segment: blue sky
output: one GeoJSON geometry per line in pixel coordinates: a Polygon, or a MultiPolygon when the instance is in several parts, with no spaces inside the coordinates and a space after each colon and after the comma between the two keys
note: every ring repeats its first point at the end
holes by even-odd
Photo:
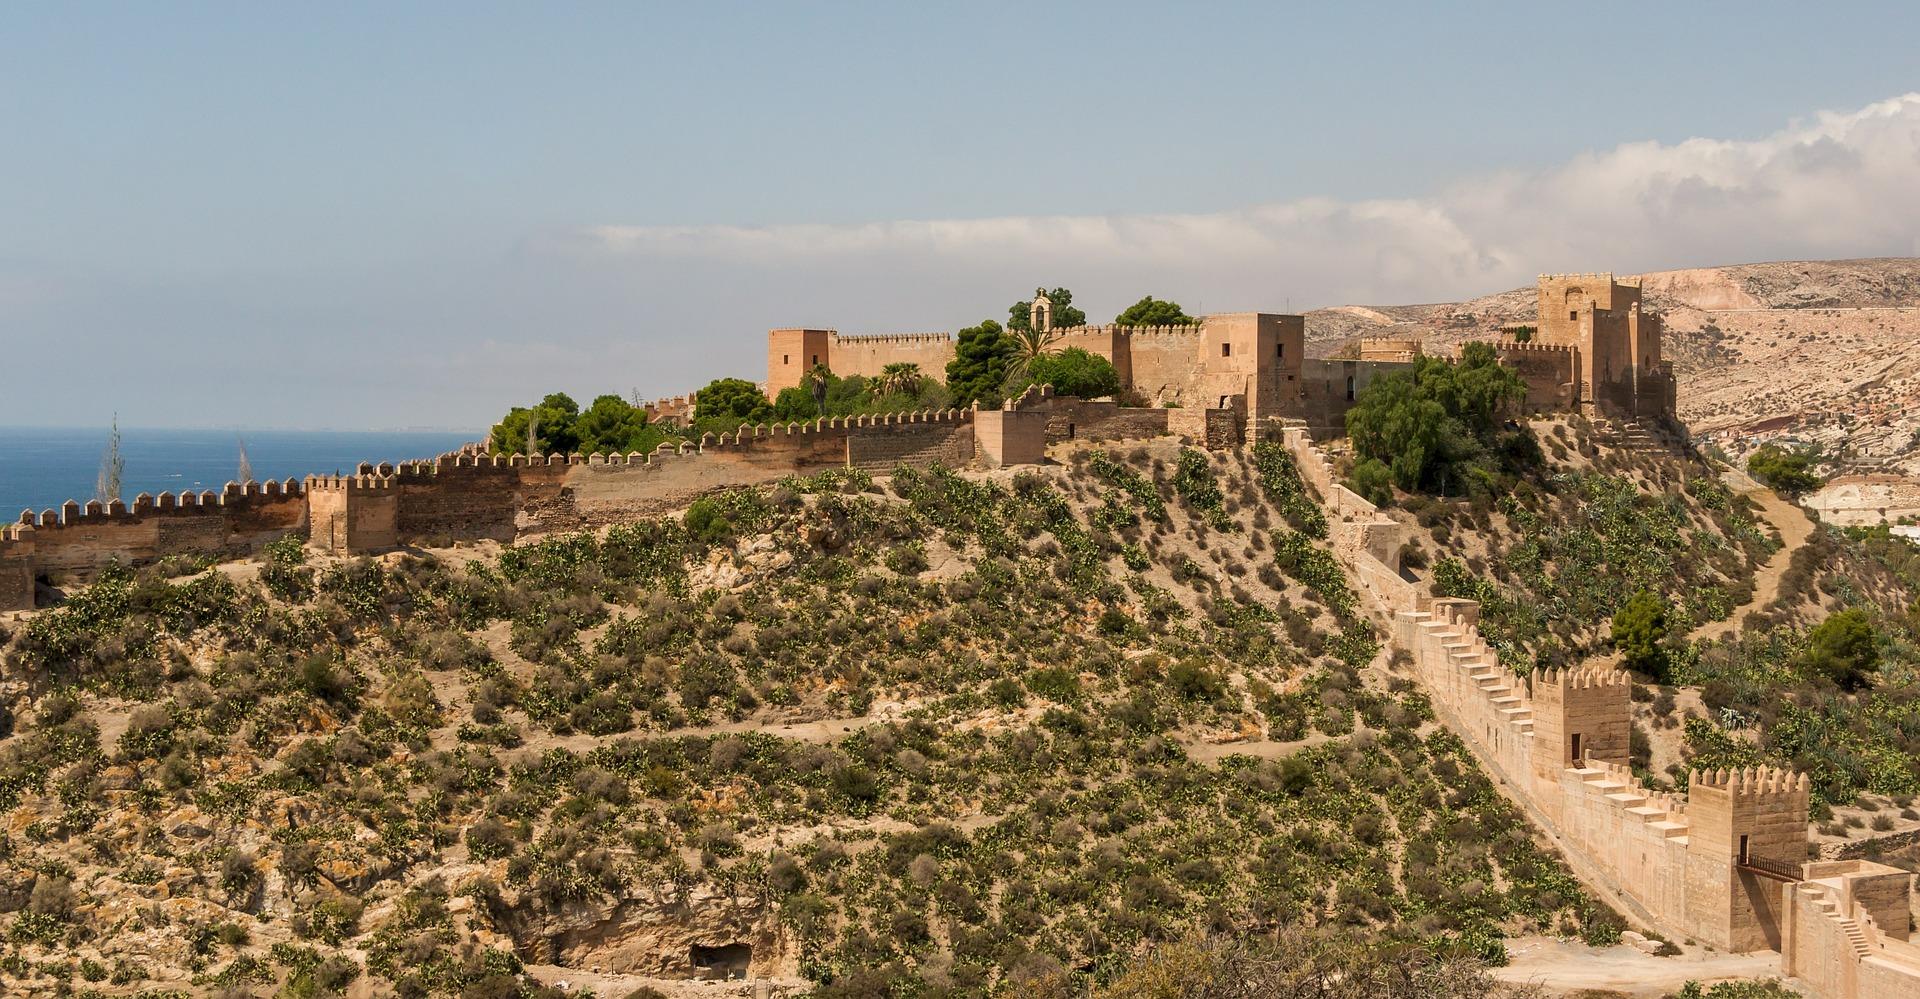
{"type": "Polygon", "coordinates": [[[1148,291],[1212,311],[1466,297],[1512,286],[1538,270],[1645,269],[1784,257],[1920,254],[1920,119],[1913,5],[1684,4],[1002,5],[709,4],[12,5],[0,41],[0,424],[99,424],[110,411],[140,426],[474,426],[547,389],[675,394],[723,373],[757,377],[765,327],[808,322],[857,331],[948,329],[979,320],[1040,283],[1070,285],[1098,319],[1148,291]]]}

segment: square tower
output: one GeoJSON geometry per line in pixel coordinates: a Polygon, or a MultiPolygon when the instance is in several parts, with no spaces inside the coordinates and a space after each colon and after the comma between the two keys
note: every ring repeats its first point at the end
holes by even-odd
{"type": "Polygon", "coordinates": [[[816,364],[831,365],[830,353],[832,341],[836,334],[830,329],[782,328],[769,331],[768,338],[769,347],[766,386],[766,393],[770,400],[776,398],[783,389],[800,386],[805,375],[816,364]]]}
{"type": "Polygon", "coordinates": [[[1624,671],[1605,669],[1572,669],[1564,670],[1535,670],[1531,677],[1534,735],[1532,757],[1536,778],[1556,782],[1561,771],[1579,766],[1586,760],[1623,765],[1630,763],[1631,708],[1630,679],[1624,671]]]}
{"type": "Polygon", "coordinates": [[[394,477],[371,474],[358,474],[350,476],[309,477],[305,484],[308,507],[309,546],[342,554],[384,551],[399,547],[399,494],[394,477]]]}
{"type": "Polygon", "coordinates": [[[36,582],[33,559],[34,547],[32,539],[33,528],[23,523],[9,527],[0,527],[0,612],[33,609],[35,601],[36,582]]]}
{"type": "Polygon", "coordinates": [[[1305,328],[1303,316],[1259,313],[1234,313],[1205,316],[1203,320],[1193,384],[1194,405],[1210,409],[1239,408],[1248,426],[1258,426],[1261,421],[1282,415],[1288,401],[1298,394],[1298,378],[1304,357],[1305,328]]]}
{"type": "Polygon", "coordinates": [[[1686,878],[1687,919],[1693,931],[1708,942],[1736,953],[1781,947],[1782,881],[1758,871],[1799,877],[1807,857],[1808,777],[1764,767],[1691,773],[1686,812],[1689,827],[1686,878]]]}

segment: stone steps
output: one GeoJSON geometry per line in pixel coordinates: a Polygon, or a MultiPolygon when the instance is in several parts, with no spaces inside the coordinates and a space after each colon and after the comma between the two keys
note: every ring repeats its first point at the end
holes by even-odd
{"type": "Polygon", "coordinates": [[[1650,822],[1649,827],[1661,833],[1664,838],[1669,840],[1684,839],[1688,832],[1688,827],[1685,823],[1675,822],[1671,818],[1650,822]]]}

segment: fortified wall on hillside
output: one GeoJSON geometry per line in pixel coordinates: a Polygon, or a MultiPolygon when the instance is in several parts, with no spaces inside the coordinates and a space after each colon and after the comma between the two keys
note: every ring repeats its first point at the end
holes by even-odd
{"type": "Polygon", "coordinates": [[[1426,597],[1397,569],[1404,528],[1335,481],[1329,462],[1301,429],[1287,429],[1281,437],[1328,507],[1332,545],[1374,607],[1391,613],[1392,644],[1406,652],[1439,720],[1464,741],[1538,823],[1555,835],[1569,864],[1589,883],[1609,888],[1641,921],[1677,940],[1690,938],[1729,952],[1777,951],[1783,973],[1799,978],[1826,999],[1920,999],[1920,947],[1911,941],[1911,874],[1864,860],[1809,861],[1808,835],[1809,784],[1806,776],[1771,768],[1692,772],[1684,792],[1653,791],[1630,771],[1631,681],[1625,672],[1609,668],[1537,670],[1520,677],[1504,665],[1477,629],[1477,601],[1426,597]]]}
{"type": "MultiPolygon", "coordinates": [[[[530,534],[600,525],[677,508],[704,492],[843,466],[883,471],[903,464],[996,467],[1044,461],[1046,445],[1068,439],[1110,440],[1175,435],[1212,447],[1234,447],[1294,420],[1322,435],[1344,431],[1344,415],[1372,378],[1416,364],[1417,341],[1364,343],[1358,360],[1306,359],[1302,316],[1237,313],[1207,316],[1195,324],[1157,327],[1098,326],[1057,330],[1054,348],[1081,347],[1114,363],[1124,387],[1153,401],[1147,408],[1060,397],[1041,387],[999,407],[821,420],[812,423],[751,427],[642,455],[457,455],[283,483],[229,484],[222,492],[140,495],[131,504],[69,503],[59,510],[29,511],[0,534],[0,611],[33,607],[37,581],[87,574],[108,563],[147,564],[173,555],[240,556],[287,534],[303,533],[317,547],[346,553],[473,539],[513,540],[530,534]]],[[[1672,380],[1659,356],[1659,321],[1639,315],[1639,291],[1600,275],[1542,277],[1540,338],[1534,343],[1498,343],[1500,359],[1520,373],[1528,385],[1527,405],[1542,411],[1591,406],[1618,415],[1671,413],[1672,380]]],[[[942,375],[955,343],[945,334],[844,338],[829,330],[787,329],[770,333],[768,393],[795,385],[818,363],[843,375],[880,373],[888,363],[910,362],[942,375]]],[[[653,419],[684,424],[694,401],[683,397],[648,404],[653,419]]],[[[1051,306],[1038,294],[1030,318],[1041,330],[1049,327],[1051,306]]]]}
{"type": "MultiPolygon", "coordinates": [[[[360,466],[353,475],[308,476],[304,481],[230,484],[221,492],[138,495],[132,504],[89,502],[22,514],[17,523],[0,529],[0,611],[33,608],[38,581],[86,577],[109,562],[144,566],[172,556],[241,557],[292,534],[325,551],[356,553],[487,539],[509,542],[531,535],[601,526],[680,509],[702,494],[841,467],[883,472],[902,466],[993,467],[1043,462],[1046,445],[1065,439],[1110,440],[1151,438],[1171,433],[1169,412],[1057,397],[1047,387],[1036,387],[998,409],[928,411],[748,427],[643,454],[497,455],[459,452],[424,461],[360,466]]],[[[1212,426],[1198,425],[1192,439],[1226,447],[1239,426],[1216,415],[1212,426]]]]}

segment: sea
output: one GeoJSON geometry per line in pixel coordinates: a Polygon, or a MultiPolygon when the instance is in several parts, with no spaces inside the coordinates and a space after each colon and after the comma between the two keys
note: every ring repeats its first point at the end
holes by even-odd
{"type": "MultiPolygon", "coordinates": [[[[431,458],[485,437],[485,431],[337,431],[154,429],[120,428],[120,452],[124,462],[120,498],[129,503],[140,493],[216,490],[239,478],[242,449],[256,481],[302,478],[310,474],[352,473],[360,462],[391,462],[431,458]]],[[[69,499],[83,504],[93,498],[110,430],[103,428],[0,427],[0,525],[17,521],[21,511],[56,509],[69,499]]]]}

